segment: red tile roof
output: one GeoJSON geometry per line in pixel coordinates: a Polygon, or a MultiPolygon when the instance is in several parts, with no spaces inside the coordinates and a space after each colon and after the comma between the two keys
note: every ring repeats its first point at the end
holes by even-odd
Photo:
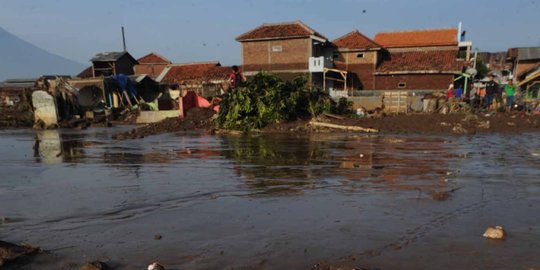
{"type": "Polygon", "coordinates": [[[158,78],[159,81],[163,83],[177,83],[181,84],[183,83],[196,81],[197,82],[203,82],[211,80],[225,80],[232,71],[232,67],[224,67],[220,66],[219,62],[208,62],[206,63],[176,64],[169,65],[158,78]]]}
{"type": "Polygon", "coordinates": [[[76,77],[83,78],[92,78],[93,76],[93,70],[91,65],[90,67],[88,67],[79,73],[76,77]]]}
{"type": "Polygon", "coordinates": [[[147,55],[142,57],[137,60],[140,64],[171,64],[172,62],[166,58],[156,53],[153,52],[148,54],[147,55]]]}
{"type": "Polygon", "coordinates": [[[457,59],[458,51],[456,50],[449,50],[447,51],[420,51],[410,52],[392,53],[388,58],[390,59],[384,59],[377,69],[376,73],[391,73],[395,72],[400,73],[453,73],[460,72],[463,64],[463,61],[457,59]]]}
{"type": "Polygon", "coordinates": [[[334,44],[340,48],[347,49],[367,49],[365,50],[374,49],[378,49],[383,47],[378,44],[358,31],[359,30],[355,30],[333,41],[334,44]]]}
{"type": "Polygon", "coordinates": [[[295,22],[291,22],[272,24],[264,24],[256,28],[237,37],[236,40],[240,42],[256,40],[277,39],[300,38],[314,36],[327,40],[328,39],[299,20],[295,22]]]}
{"type": "Polygon", "coordinates": [[[437,46],[443,46],[458,45],[457,34],[458,30],[454,28],[449,29],[420,30],[414,31],[392,32],[377,33],[374,39],[376,43],[388,48],[397,47],[414,47],[437,46]]]}

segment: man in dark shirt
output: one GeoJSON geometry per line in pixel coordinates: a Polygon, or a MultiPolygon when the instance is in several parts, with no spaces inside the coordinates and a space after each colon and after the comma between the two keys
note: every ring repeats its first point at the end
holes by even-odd
{"type": "Polygon", "coordinates": [[[499,85],[494,81],[494,77],[493,75],[489,75],[488,78],[489,80],[486,85],[486,104],[487,108],[490,108],[493,102],[493,100],[494,96],[498,94],[499,90],[499,85]]]}

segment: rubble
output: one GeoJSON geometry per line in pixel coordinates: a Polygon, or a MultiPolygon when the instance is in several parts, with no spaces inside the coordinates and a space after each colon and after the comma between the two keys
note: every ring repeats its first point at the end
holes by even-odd
{"type": "Polygon", "coordinates": [[[79,269],[81,270],[106,270],[110,269],[108,265],[106,263],[99,261],[92,261],[94,262],[89,262],[84,265],[79,269]]]}
{"type": "Polygon", "coordinates": [[[490,239],[499,240],[505,239],[506,233],[502,226],[496,226],[494,227],[488,227],[485,232],[484,231],[483,237],[490,239]]]}
{"type": "Polygon", "coordinates": [[[23,259],[29,256],[34,255],[40,252],[39,248],[28,245],[18,245],[3,241],[0,240],[0,267],[8,263],[23,259]]]}

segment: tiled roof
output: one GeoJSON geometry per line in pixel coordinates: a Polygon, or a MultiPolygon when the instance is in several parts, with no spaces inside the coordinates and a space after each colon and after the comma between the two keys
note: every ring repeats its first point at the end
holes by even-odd
{"type": "Polygon", "coordinates": [[[88,67],[79,73],[76,77],[83,78],[92,78],[93,76],[93,70],[91,65],[90,67],[88,67]]]}
{"type": "Polygon", "coordinates": [[[316,36],[325,40],[328,39],[299,20],[295,22],[291,22],[272,24],[264,24],[256,28],[237,37],[236,40],[240,42],[245,41],[255,40],[276,39],[281,39],[294,38],[316,36]]]}
{"type": "Polygon", "coordinates": [[[420,30],[414,31],[392,32],[385,32],[376,34],[374,41],[379,44],[387,48],[398,47],[402,47],[445,46],[458,45],[457,34],[458,29],[454,28],[449,29],[420,30]]]}
{"type": "Polygon", "coordinates": [[[176,64],[169,65],[158,77],[157,80],[163,83],[182,83],[188,81],[200,81],[217,80],[226,79],[231,72],[231,67],[224,67],[220,66],[219,62],[209,62],[205,63],[176,64]]]}
{"type": "Polygon", "coordinates": [[[172,62],[166,58],[156,53],[152,52],[142,57],[137,60],[140,64],[171,64],[172,62]]]}
{"type": "Polygon", "coordinates": [[[393,53],[386,59],[384,59],[377,69],[377,73],[386,73],[397,72],[410,73],[421,72],[444,73],[451,73],[460,72],[463,64],[463,62],[457,59],[458,50],[448,50],[446,51],[421,51],[407,52],[393,53]]]}
{"type": "Polygon", "coordinates": [[[345,49],[375,49],[382,48],[382,46],[378,44],[358,31],[359,30],[355,30],[333,41],[333,42],[337,47],[345,49]]]}

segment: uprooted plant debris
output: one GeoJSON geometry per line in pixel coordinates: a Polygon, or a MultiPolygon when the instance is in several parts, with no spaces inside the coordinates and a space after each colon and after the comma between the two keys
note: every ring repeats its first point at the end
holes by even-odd
{"type": "Polygon", "coordinates": [[[6,264],[26,259],[30,256],[36,254],[40,252],[39,248],[28,245],[18,245],[3,241],[0,240],[0,267],[6,264]]]}
{"type": "Polygon", "coordinates": [[[202,108],[193,108],[186,112],[186,116],[183,118],[168,118],[158,122],[135,128],[130,131],[117,134],[113,136],[113,139],[117,139],[121,140],[143,138],[147,136],[155,135],[164,133],[184,131],[203,129],[212,129],[213,127],[212,118],[215,114],[214,110],[202,108]]]}
{"type": "Polygon", "coordinates": [[[220,109],[217,121],[218,128],[246,131],[261,129],[271,124],[288,122],[300,119],[307,119],[325,113],[345,113],[349,111],[352,104],[344,99],[338,103],[334,102],[326,92],[318,88],[312,88],[308,87],[306,78],[302,76],[298,77],[292,81],[285,81],[272,74],[260,73],[250,79],[245,86],[226,93],[220,105],[220,109]]]}

